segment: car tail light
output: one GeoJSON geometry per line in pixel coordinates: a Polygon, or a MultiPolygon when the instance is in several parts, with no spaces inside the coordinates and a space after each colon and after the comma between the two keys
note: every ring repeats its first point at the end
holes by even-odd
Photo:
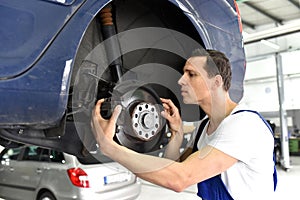
{"type": "Polygon", "coordinates": [[[88,188],[90,187],[89,184],[88,176],[84,170],[80,168],[72,168],[67,170],[68,174],[69,177],[73,185],[78,186],[76,187],[88,188]]]}

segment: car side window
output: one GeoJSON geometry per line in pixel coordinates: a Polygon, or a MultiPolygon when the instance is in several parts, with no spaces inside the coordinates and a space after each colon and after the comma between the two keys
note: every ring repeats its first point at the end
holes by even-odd
{"type": "Polygon", "coordinates": [[[65,163],[65,159],[63,154],[64,153],[53,150],[51,150],[50,157],[51,162],[61,163],[65,163]]]}
{"type": "Polygon", "coordinates": [[[48,162],[50,161],[50,156],[49,151],[51,150],[47,149],[44,149],[39,147],[37,151],[38,151],[39,157],[39,161],[48,162]]]}
{"type": "Polygon", "coordinates": [[[64,163],[64,158],[63,153],[53,150],[43,148],[35,146],[29,146],[28,148],[27,146],[24,152],[24,155],[22,160],[37,161],[45,162],[49,162],[64,163]]]}
{"type": "Polygon", "coordinates": [[[38,147],[34,146],[29,146],[25,148],[22,160],[33,161],[39,161],[39,154],[38,147]]]}
{"type": "Polygon", "coordinates": [[[19,148],[15,148],[9,149],[5,152],[7,153],[4,153],[1,159],[1,161],[16,160],[17,160],[19,155],[21,151],[21,147],[19,148]]]}

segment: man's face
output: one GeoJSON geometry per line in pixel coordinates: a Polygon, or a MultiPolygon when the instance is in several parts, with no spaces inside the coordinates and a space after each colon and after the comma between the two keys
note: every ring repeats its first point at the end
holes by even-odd
{"type": "Polygon", "coordinates": [[[198,104],[202,101],[208,98],[211,98],[210,91],[211,86],[212,82],[207,73],[204,69],[204,67],[206,64],[207,57],[201,57],[197,56],[199,57],[192,57],[188,59],[185,65],[183,70],[184,74],[182,76],[179,80],[178,83],[181,87],[181,93],[183,97],[183,102],[187,104],[198,104]]]}

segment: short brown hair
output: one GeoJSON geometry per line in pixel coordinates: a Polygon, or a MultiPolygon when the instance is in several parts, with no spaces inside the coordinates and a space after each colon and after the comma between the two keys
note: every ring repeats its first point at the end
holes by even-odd
{"type": "Polygon", "coordinates": [[[207,57],[207,60],[206,65],[204,68],[207,72],[210,78],[217,75],[221,75],[222,79],[223,79],[224,85],[223,87],[225,91],[228,91],[231,85],[232,74],[230,61],[229,60],[225,55],[225,54],[219,51],[215,50],[195,49],[197,50],[194,50],[191,56],[191,57],[202,56],[207,57]]]}

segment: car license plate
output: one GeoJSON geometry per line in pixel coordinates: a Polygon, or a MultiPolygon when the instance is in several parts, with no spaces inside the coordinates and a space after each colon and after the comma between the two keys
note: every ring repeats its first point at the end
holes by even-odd
{"type": "Polygon", "coordinates": [[[104,185],[106,185],[116,183],[125,182],[130,180],[130,174],[128,173],[117,173],[119,174],[115,174],[107,176],[104,177],[104,185]]]}

